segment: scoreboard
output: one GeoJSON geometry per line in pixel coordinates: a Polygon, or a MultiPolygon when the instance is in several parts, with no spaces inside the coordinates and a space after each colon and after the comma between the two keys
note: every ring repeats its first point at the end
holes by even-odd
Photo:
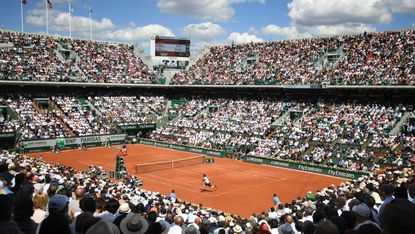
{"type": "Polygon", "coordinates": [[[152,54],[153,56],[160,57],[179,57],[186,58],[190,57],[190,40],[188,39],[184,39],[169,37],[163,37],[157,36],[153,38],[152,38],[154,42],[154,50],[152,54]]]}

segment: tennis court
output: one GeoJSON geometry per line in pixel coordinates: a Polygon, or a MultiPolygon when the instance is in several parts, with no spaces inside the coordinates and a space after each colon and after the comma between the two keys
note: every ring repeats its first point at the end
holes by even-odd
{"type": "MultiPolygon", "coordinates": [[[[202,164],[156,171],[137,175],[145,182],[143,188],[168,195],[173,188],[179,198],[195,203],[248,217],[253,213],[259,213],[268,209],[273,205],[273,193],[276,193],[284,204],[299,196],[304,196],[309,190],[314,191],[332,184],[337,185],[346,180],[322,175],[248,163],[226,159],[215,158],[215,164],[202,164]],[[203,184],[202,179],[203,172],[207,174],[212,183],[217,185],[218,189],[213,192],[199,192],[203,184]]],[[[57,162],[81,170],[85,169],[90,165],[101,165],[107,170],[115,170],[115,156],[119,149],[111,148],[91,148],[86,151],[77,150],[69,150],[56,154],[50,152],[30,154],[27,156],[38,157],[41,153],[44,160],[50,162],[57,162]]],[[[144,145],[128,145],[128,155],[125,159],[125,164],[129,172],[135,172],[136,164],[156,162],[194,157],[199,155],[191,153],[144,145]]]]}

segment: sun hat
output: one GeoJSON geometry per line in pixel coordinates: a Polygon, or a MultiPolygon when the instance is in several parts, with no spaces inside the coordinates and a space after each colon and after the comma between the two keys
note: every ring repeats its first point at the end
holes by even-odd
{"type": "Polygon", "coordinates": [[[160,234],[167,234],[169,231],[169,225],[167,225],[166,221],[162,220],[158,221],[162,227],[162,233],[160,234]]]}
{"type": "Polygon", "coordinates": [[[243,230],[242,230],[241,226],[237,225],[233,228],[234,233],[242,233],[243,230]]]}
{"type": "Polygon", "coordinates": [[[147,231],[148,227],[149,226],[147,221],[138,214],[133,213],[129,213],[121,222],[120,225],[120,229],[123,234],[143,234],[147,231]]]}
{"type": "Polygon", "coordinates": [[[122,204],[121,204],[118,210],[119,213],[130,213],[131,211],[130,207],[129,207],[128,203],[124,203],[122,204]]]}

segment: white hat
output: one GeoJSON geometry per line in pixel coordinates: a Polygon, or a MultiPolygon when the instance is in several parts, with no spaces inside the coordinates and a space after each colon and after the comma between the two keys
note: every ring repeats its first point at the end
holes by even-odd
{"type": "Polygon", "coordinates": [[[382,201],[379,194],[377,192],[373,192],[370,194],[374,199],[376,204],[381,204],[382,202],[382,201]]]}
{"type": "Polygon", "coordinates": [[[233,228],[234,233],[242,233],[243,230],[242,230],[241,226],[237,225],[233,228]]]}
{"type": "Polygon", "coordinates": [[[118,210],[118,212],[123,213],[129,213],[131,212],[131,208],[130,210],[128,203],[125,203],[121,204],[118,210]]]}

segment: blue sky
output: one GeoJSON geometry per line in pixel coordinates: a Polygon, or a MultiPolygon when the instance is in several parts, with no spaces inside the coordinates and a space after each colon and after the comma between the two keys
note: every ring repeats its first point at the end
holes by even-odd
{"type": "MultiPolygon", "coordinates": [[[[155,34],[167,36],[190,37],[195,45],[227,43],[233,42],[242,43],[257,41],[279,40],[327,35],[357,33],[365,31],[378,31],[413,28],[415,24],[415,0],[409,0],[235,0],[88,0],[72,0],[73,9],[72,16],[72,37],[89,38],[89,25],[88,6],[93,8],[93,38],[99,40],[136,43],[144,47],[148,47],[150,37],[155,34]]],[[[24,27],[26,32],[45,32],[45,5],[43,0],[29,0],[24,7],[24,27]]],[[[68,0],[50,0],[53,4],[53,9],[49,11],[49,34],[69,35],[69,27],[68,0]]],[[[4,0],[0,12],[0,27],[11,30],[21,31],[20,13],[20,0],[4,0]]]]}

